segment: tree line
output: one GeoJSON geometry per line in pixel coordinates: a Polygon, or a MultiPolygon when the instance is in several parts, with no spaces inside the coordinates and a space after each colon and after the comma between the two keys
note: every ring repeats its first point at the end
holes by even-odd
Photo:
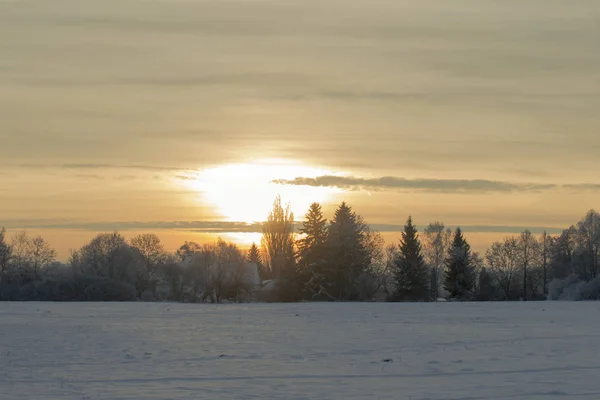
{"type": "Polygon", "coordinates": [[[493,243],[483,255],[472,250],[460,227],[452,231],[441,222],[432,222],[420,232],[409,215],[398,243],[386,246],[380,234],[374,230],[345,202],[339,205],[330,219],[325,218],[320,204],[312,203],[297,233],[294,228],[294,217],[289,205],[283,206],[278,196],[262,228],[262,240],[246,250],[221,239],[208,243],[185,242],[176,252],[167,252],[155,234],[141,234],[128,240],[117,232],[100,234],[72,254],[67,264],[56,263],[56,253],[41,236],[30,237],[25,231],[7,239],[4,228],[0,230],[0,300],[104,301],[109,300],[164,300],[194,302],[249,301],[432,301],[442,300],[471,301],[569,299],[575,300],[600,299],[600,215],[592,209],[576,224],[564,230],[560,235],[532,234],[529,230],[493,243]]]}

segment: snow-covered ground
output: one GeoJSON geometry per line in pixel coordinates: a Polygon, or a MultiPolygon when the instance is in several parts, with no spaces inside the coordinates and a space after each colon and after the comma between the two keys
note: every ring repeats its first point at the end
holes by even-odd
{"type": "Polygon", "coordinates": [[[133,303],[0,303],[0,399],[370,399],[600,399],[600,303],[532,302],[528,303],[420,304],[287,304],[211,305],[133,303]]]}

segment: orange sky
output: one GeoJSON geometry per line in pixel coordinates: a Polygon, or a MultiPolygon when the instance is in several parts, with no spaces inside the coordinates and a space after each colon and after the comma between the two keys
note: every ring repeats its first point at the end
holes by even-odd
{"type": "MultiPolygon", "coordinates": [[[[0,226],[43,233],[63,258],[98,231],[121,229],[128,235],[141,231],[158,232],[170,249],[187,239],[209,240],[218,234],[246,243],[230,222],[261,220],[278,192],[300,216],[312,200],[322,201],[328,214],[344,199],[372,224],[402,225],[410,213],[420,227],[436,220],[468,227],[467,236],[480,251],[492,241],[525,228],[562,228],[576,222],[587,210],[600,205],[600,135],[600,54],[597,50],[600,3],[593,1],[566,2],[533,0],[514,3],[485,0],[402,0],[298,1],[227,0],[211,1],[117,0],[29,1],[0,2],[0,226]]],[[[389,241],[397,239],[397,232],[384,233],[389,241]]]]}

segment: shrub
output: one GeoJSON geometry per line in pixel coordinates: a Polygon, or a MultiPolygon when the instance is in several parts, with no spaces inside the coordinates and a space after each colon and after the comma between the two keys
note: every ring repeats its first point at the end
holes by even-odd
{"type": "Polygon", "coordinates": [[[579,279],[577,275],[573,274],[562,280],[556,279],[550,283],[549,288],[548,300],[563,300],[572,301],[595,300],[600,300],[600,277],[599,277],[587,282],[579,279]]]}
{"type": "Polygon", "coordinates": [[[86,301],[132,301],[136,300],[136,290],[134,286],[125,283],[107,280],[101,280],[87,287],[84,292],[86,301]]]}

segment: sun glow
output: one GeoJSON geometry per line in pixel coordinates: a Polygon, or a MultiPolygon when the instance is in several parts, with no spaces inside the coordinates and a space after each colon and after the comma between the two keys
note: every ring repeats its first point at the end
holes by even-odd
{"type": "Polygon", "coordinates": [[[251,223],[265,220],[272,207],[275,197],[280,194],[283,205],[289,203],[296,219],[301,219],[308,209],[312,202],[324,202],[331,199],[332,195],[342,191],[334,188],[287,185],[272,183],[276,179],[293,179],[297,177],[314,177],[331,174],[333,172],[285,160],[271,159],[239,164],[230,164],[205,170],[187,178],[186,184],[201,193],[203,201],[210,203],[221,217],[229,221],[235,221],[251,223]]]}

